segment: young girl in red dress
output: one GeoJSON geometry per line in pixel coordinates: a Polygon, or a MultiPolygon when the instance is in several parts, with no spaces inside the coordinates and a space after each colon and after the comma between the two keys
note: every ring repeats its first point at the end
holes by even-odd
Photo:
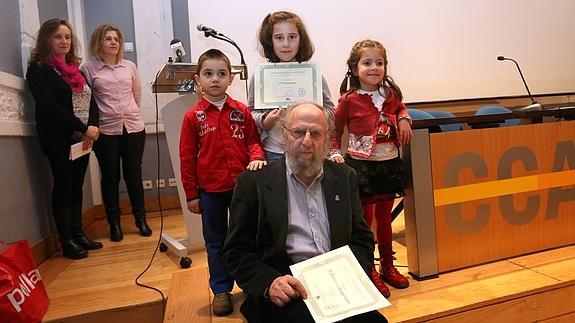
{"type": "Polygon", "coordinates": [[[396,288],[406,288],[409,284],[407,278],[400,274],[393,265],[394,255],[392,248],[391,213],[395,197],[404,196],[403,190],[407,172],[399,156],[399,146],[409,143],[412,137],[411,121],[406,108],[402,101],[402,94],[399,88],[387,74],[387,57],[385,48],[379,42],[372,40],[363,40],[354,45],[347,61],[348,71],[340,89],[341,96],[335,115],[335,130],[332,149],[329,156],[331,160],[340,163],[345,163],[356,170],[358,177],[360,194],[366,220],[369,226],[374,216],[378,222],[376,228],[378,248],[380,256],[380,270],[379,275],[374,265],[371,278],[383,296],[389,297],[390,291],[383,281],[396,288]],[[341,139],[345,126],[348,130],[349,136],[346,158],[341,151],[341,139]]]}

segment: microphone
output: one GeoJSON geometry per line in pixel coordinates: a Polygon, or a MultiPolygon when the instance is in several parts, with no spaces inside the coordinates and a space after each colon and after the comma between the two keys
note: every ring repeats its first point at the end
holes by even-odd
{"type": "Polygon", "coordinates": [[[234,46],[238,51],[240,55],[240,63],[242,66],[242,70],[240,74],[240,80],[247,80],[248,76],[248,72],[243,53],[239,46],[232,39],[225,35],[219,32],[212,28],[206,26],[202,24],[197,24],[197,30],[204,33],[205,37],[212,37],[217,39],[222,40],[234,46]]]}
{"type": "Polygon", "coordinates": [[[210,36],[211,35],[221,35],[219,32],[214,29],[209,27],[202,24],[198,24],[197,26],[197,30],[201,32],[204,32],[206,37],[210,36]]]}
{"type": "Polygon", "coordinates": [[[182,61],[182,56],[186,55],[186,53],[182,43],[179,39],[175,38],[170,42],[170,46],[176,59],[175,60],[176,63],[181,63],[182,61]]]}
{"type": "Polygon", "coordinates": [[[514,59],[502,56],[497,56],[497,60],[500,61],[508,60],[514,62],[519,72],[524,85],[530,98],[531,102],[531,104],[518,110],[522,111],[538,110],[542,109],[542,108],[541,104],[537,103],[534,99],[529,89],[521,70],[519,65],[514,59]]]}

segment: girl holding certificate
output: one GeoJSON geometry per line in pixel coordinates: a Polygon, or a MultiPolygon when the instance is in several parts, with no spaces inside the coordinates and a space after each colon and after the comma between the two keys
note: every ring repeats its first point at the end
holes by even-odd
{"type": "MultiPolygon", "coordinates": [[[[308,61],[314,53],[314,47],[304,24],[300,17],[293,13],[284,11],[278,11],[267,15],[262,22],[258,35],[261,50],[264,57],[271,63],[302,62],[308,61]]],[[[254,81],[253,76],[249,84],[248,104],[260,133],[266,156],[266,160],[270,161],[283,157],[285,150],[285,145],[281,129],[275,125],[283,113],[283,109],[265,110],[254,110],[254,81]]],[[[334,112],[334,107],[327,83],[322,76],[323,108],[328,110],[330,117],[334,112]]]]}
{"type": "Polygon", "coordinates": [[[341,96],[335,115],[335,129],[332,150],[329,155],[330,160],[339,163],[346,163],[357,171],[360,194],[366,220],[369,226],[374,215],[377,221],[377,240],[380,257],[380,272],[373,268],[370,277],[383,295],[389,297],[390,291],[381,280],[396,288],[407,288],[410,282],[393,266],[394,254],[392,247],[391,214],[394,198],[404,195],[403,189],[407,176],[406,170],[399,156],[399,146],[410,143],[412,136],[411,121],[406,108],[402,101],[402,94],[399,88],[387,74],[387,57],[385,48],[378,41],[364,40],[355,44],[347,61],[348,70],[340,89],[341,96]],[[348,130],[349,136],[347,155],[344,159],[341,149],[341,140],[345,126],[348,130]]]}

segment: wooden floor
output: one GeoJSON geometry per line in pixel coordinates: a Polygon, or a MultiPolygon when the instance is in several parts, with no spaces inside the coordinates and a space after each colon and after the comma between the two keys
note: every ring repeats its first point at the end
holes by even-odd
{"type": "MultiPolygon", "coordinates": [[[[506,260],[444,274],[438,278],[424,281],[415,281],[410,277],[410,288],[403,290],[392,289],[391,307],[381,310],[391,322],[415,322],[430,321],[453,322],[528,322],[537,321],[560,322],[575,322],[575,245],[549,251],[506,260]]],[[[40,270],[49,295],[51,303],[44,320],[48,322],[162,322],[162,299],[157,292],[139,287],[134,283],[134,279],[147,265],[156,245],[160,226],[160,216],[152,213],[148,221],[154,232],[153,237],[140,237],[131,217],[123,217],[122,224],[125,233],[124,240],[119,243],[109,242],[106,223],[97,223],[89,230],[95,232],[91,236],[105,244],[103,249],[91,251],[88,258],[73,261],[56,254],[40,265],[40,270]]],[[[199,249],[190,254],[193,264],[191,269],[179,269],[179,258],[167,253],[157,253],[153,264],[140,281],[158,288],[167,296],[173,273],[201,269],[205,272],[207,265],[205,252],[199,249]]],[[[397,252],[396,264],[402,273],[407,273],[403,228],[403,219],[400,215],[394,223],[394,247],[397,252]]],[[[183,237],[185,233],[184,220],[179,211],[164,211],[164,231],[175,237],[183,237]]],[[[233,297],[235,309],[234,314],[225,318],[213,317],[211,322],[243,322],[238,308],[244,296],[236,286],[233,297]]],[[[198,306],[197,312],[209,313],[209,303],[198,306]]]]}

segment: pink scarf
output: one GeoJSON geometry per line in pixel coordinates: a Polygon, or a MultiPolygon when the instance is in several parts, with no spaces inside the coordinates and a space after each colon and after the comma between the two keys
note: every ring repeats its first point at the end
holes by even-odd
{"type": "Polygon", "coordinates": [[[69,64],[53,53],[49,59],[49,65],[53,66],[60,74],[62,78],[66,81],[71,88],[74,93],[78,93],[83,91],[85,87],[86,82],[77,65],[73,64],[74,63],[69,64]]]}

